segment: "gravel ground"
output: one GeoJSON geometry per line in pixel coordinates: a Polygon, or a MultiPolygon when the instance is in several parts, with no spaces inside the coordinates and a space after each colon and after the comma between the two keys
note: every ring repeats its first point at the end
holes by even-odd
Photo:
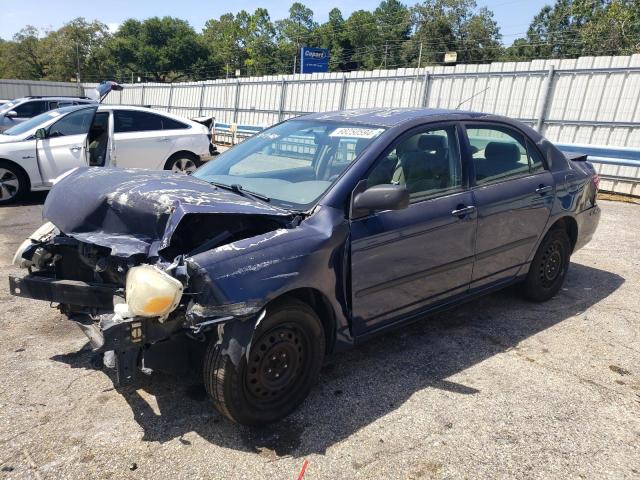
{"type": "MultiPolygon", "coordinates": [[[[286,420],[268,429],[252,430],[231,424],[213,409],[197,379],[151,375],[135,387],[115,391],[108,373],[93,368],[83,334],[47,304],[11,297],[5,284],[0,293],[0,380],[0,478],[191,478],[296,479],[305,459],[310,461],[304,479],[535,478],[640,478],[640,206],[602,201],[603,217],[594,241],[574,256],[565,287],[555,299],[543,305],[526,303],[509,289],[430,318],[331,359],[324,368],[320,382],[302,408],[286,420]]],[[[10,260],[17,245],[40,224],[41,197],[27,205],[0,208],[0,277],[16,272],[10,260]]]]}

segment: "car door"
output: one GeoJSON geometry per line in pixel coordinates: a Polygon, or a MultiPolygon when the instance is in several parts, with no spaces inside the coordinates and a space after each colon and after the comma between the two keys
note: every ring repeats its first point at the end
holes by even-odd
{"type": "Polygon", "coordinates": [[[465,125],[465,130],[470,147],[475,180],[472,190],[475,204],[478,210],[478,222],[475,259],[471,288],[481,288],[493,283],[509,281],[516,275],[532,252],[549,218],[555,193],[553,177],[545,167],[541,154],[530,140],[522,133],[508,126],[482,123],[465,125]]]}
{"type": "Polygon", "coordinates": [[[47,138],[38,141],[37,149],[39,162],[41,167],[44,183],[49,184],[61,174],[73,168],[87,165],[85,149],[87,145],[85,141],[96,110],[96,108],[84,108],[70,113],[63,117],[48,128],[47,138]]]}
{"type": "Polygon", "coordinates": [[[404,185],[409,189],[411,200],[407,209],[377,212],[351,221],[351,258],[352,306],[354,334],[359,335],[384,327],[402,317],[429,307],[468,290],[472,274],[476,221],[476,217],[472,194],[466,186],[459,141],[460,131],[454,123],[414,129],[397,140],[376,163],[366,178],[367,186],[390,183],[404,185]]]}
{"type": "Polygon", "coordinates": [[[164,134],[162,124],[162,117],[154,113],[137,110],[114,109],[113,113],[114,119],[114,129],[113,144],[115,155],[115,165],[122,168],[133,168],[162,169],[172,147],[172,138],[164,134]]]}
{"type": "Polygon", "coordinates": [[[87,139],[87,148],[86,152],[87,162],[90,166],[105,167],[110,166],[110,156],[112,140],[111,116],[111,112],[107,111],[97,111],[92,122],[87,139]]]}

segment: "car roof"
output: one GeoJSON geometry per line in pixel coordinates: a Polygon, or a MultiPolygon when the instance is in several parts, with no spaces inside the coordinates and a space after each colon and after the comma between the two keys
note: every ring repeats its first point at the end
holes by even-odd
{"type": "Polygon", "coordinates": [[[392,127],[418,119],[423,119],[427,120],[431,117],[439,117],[440,120],[444,117],[450,117],[450,119],[473,118],[481,117],[487,115],[483,113],[459,110],[443,109],[419,108],[380,108],[376,109],[357,109],[338,111],[314,113],[299,118],[303,119],[324,120],[365,124],[386,127],[392,127]]]}
{"type": "Polygon", "coordinates": [[[163,114],[167,112],[157,110],[153,110],[152,108],[144,106],[128,105],[105,104],[101,104],[98,110],[132,110],[149,112],[150,111],[154,113],[159,113],[163,114]]]}
{"type": "Polygon", "coordinates": [[[18,101],[41,100],[64,100],[73,101],[94,102],[98,101],[85,96],[27,96],[25,97],[19,97],[10,101],[18,101]]]}

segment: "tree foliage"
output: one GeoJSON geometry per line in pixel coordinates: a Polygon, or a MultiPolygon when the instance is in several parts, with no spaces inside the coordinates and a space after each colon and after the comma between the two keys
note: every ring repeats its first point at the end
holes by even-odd
{"type": "Polygon", "coordinates": [[[229,13],[207,21],[202,32],[196,32],[186,21],[171,17],[126,20],[114,34],[102,22],[76,18],[55,31],[42,31],[27,25],[10,40],[0,40],[0,78],[71,80],[79,71],[83,80],[96,81],[109,78],[127,82],[130,78],[163,82],[190,79],[195,80],[233,76],[238,69],[244,75],[284,74],[299,71],[298,57],[300,48],[306,46],[327,48],[330,52],[330,70],[337,71],[402,67],[443,63],[445,52],[457,51],[459,63],[486,62],[501,60],[527,60],[535,58],[570,58],[587,55],[631,54],[640,52],[640,0],[555,0],[554,4],[541,9],[533,19],[525,35],[508,46],[503,45],[500,29],[489,8],[479,8],[475,0],[424,0],[410,7],[398,0],[382,0],[373,11],[358,10],[345,17],[338,8],[331,9],[326,23],[317,22],[311,9],[299,2],[291,4],[288,17],[273,21],[265,8],[257,8],[253,13],[243,10],[235,14],[229,13]]]}

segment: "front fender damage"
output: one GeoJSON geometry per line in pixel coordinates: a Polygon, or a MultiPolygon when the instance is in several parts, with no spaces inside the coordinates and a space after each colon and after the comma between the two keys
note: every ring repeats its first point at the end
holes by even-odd
{"type": "Polygon", "coordinates": [[[266,316],[266,310],[262,309],[259,314],[243,319],[230,319],[219,325],[217,333],[218,338],[217,342],[223,355],[227,355],[234,365],[238,368],[244,356],[248,361],[253,340],[254,334],[260,323],[266,316]]]}
{"type": "Polygon", "coordinates": [[[188,272],[192,296],[185,316],[196,332],[217,329],[215,333],[223,352],[229,355],[232,362],[237,366],[242,359],[250,354],[254,334],[262,318],[268,315],[269,306],[284,296],[313,291],[330,303],[331,312],[325,320],[338,327],[338,334],[348,339],[349,330],[344,309],[346,304],[344,286],[345,244],[348,237],[348,227],[345,223],[343,212],[324,208],[307,217],[297,228],[282,228],[238,240],[186,258],[185,262],[188,272]]]}

